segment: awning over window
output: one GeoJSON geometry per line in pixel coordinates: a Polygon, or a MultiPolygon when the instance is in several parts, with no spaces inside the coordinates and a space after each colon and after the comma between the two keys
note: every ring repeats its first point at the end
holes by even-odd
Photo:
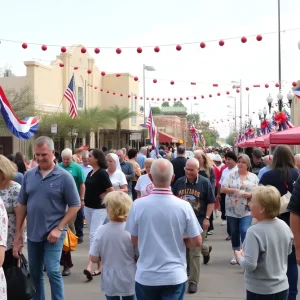
{"type": "Polygon", "coordinates": [[[179,141],[179,139],[175,137],[164,132],[159,131],[158,134],[159,132],[159,142],[162,143],[178,143],[179,141]]]}

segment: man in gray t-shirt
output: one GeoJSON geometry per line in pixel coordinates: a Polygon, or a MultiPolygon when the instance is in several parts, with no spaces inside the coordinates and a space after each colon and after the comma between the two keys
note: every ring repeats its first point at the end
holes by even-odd
{"type": "Polygon", "coordinates": [[[55,293],[56,299],[64,299],[64,287],[62,277],[60,270],[60,260],[63,244],[66,234],[65,230],[68,223],[74,219],[80,207],[80,200],[75,183],[71,175],[66,171],[53,163],[54,151],[54,143],[50,138],[42,136],[35,141],[34,149],[38,164],[38,166],[26,172],[24,178],[23,184],[18,199],[19,203],[16,213],[16,229],[13,252],[15,257],[18,257],[22,246],[21,240],[22,226],[27,215],[28,253],[29,265],[31,273],[36,290],[36,299],[45,299],[45,289],[41,282],[43,282],[43,268],[45,263],[50,283],[52,293],[55,293]]]}

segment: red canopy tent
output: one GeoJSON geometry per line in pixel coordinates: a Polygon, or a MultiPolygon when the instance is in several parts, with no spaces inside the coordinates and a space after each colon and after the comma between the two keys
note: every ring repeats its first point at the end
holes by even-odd
{"type": "Polygon", "coordinates": [[[271,145],[277,144],[296,145],[300,145],[300,126],[296,126],[298,127],[290,128],[290,129],[278,132],[270,133],[269,138],[269,144],[273,144],[271,145]]]}
{"type": "Polygon", "coordinates": [[[255,142],[256,138],[252,138],[252,139],[245,141],[244,145],[245,143],[245,148],[250,147],[255,147],[256,146],[255,142]]]}

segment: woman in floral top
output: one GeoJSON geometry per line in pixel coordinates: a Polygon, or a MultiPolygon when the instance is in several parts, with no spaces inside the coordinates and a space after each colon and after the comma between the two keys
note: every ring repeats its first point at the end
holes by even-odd
{"type": "MultiPolygon", "coordinates": [[[[225,206],[227,221],[231,231],[231,239],[233,251],[240,250],[241,246],[246,236],[246,232],[251,225],[252,219],[250,215],[250,210],[248,204],[252,196],[251,192],[254,187],[258,186],[259,178],[253,173],[249,172],[251,165],[249,157],[244,154],[239,154],[237,164],[238,170],[231,172],[227,178],[224,181],[222,185],[221,192],[226,194],[225,206]]],[[[235,257],[233,257],[230,264],[237,264],[235,257]]]]}
{"type": "Polygon", "coordinates": [[[5,207],[3,202],[1,198],[0,199],[0,300],[7,300],[7,290],[6,281],[4,273],[2,266],[4,261],[6,247],[7,239],[8,219],[5,207]]]}
{"type": "Polygon", "coordinates": [[[15,231],[16,223],[16,216],[15,211],[18,205],[18,196],[21,188],[20,184],[13,181],[16,171],[13,165],[7,158],[0,154],[0,196],[4,204],[7,213],[8,219],[8,223],[7,244],[3,266],[4,271],[11,267],[14,261],[14,259],[12,251],[15,231]]]}

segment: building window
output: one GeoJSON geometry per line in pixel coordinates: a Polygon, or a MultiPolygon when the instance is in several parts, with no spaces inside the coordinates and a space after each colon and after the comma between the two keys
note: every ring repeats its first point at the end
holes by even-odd
{"type": "MultiPolygon", "coordinates": [[[[132,93],[131,96],[131,111],[133,112],[137,112],[137,101],[139,100],[134,99],[134,95],[132,93]]],[[[137,121],[137,117],[135,116],[131,118],[131,125],[136,125],[137,121]]]]}
{"type": "Polygon", "coordinates": [[[78,109],[79,108],[83,108],[84,99],[83,88],[84,87],[78,87],[77,100],[78,109]]]}

